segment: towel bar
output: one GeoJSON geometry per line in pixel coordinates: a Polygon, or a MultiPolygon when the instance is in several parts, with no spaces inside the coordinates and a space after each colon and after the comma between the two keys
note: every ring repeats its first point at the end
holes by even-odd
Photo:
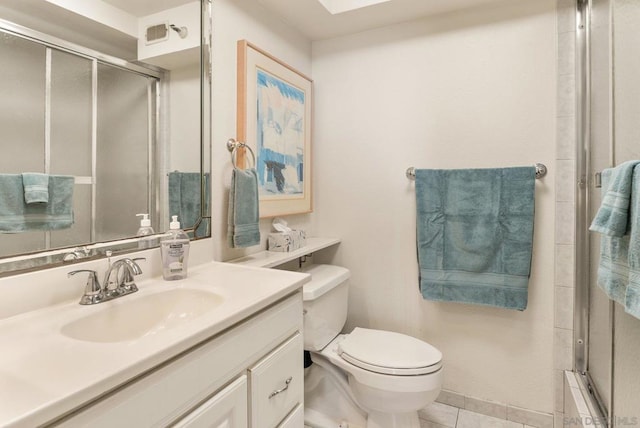
{"type": "MultiPolygon", "coordinates": [[[[540,163],[537,163],[534,165],[536,169],[535,172],[535,179],[539,179],[543,177],[547,174],[547,168],[545,165],[540,163]]],[[[411,180],[415,180],[415,167],[409,167],[406,171],[406,177],[411,180]]]]}
{"type": "Polygon", "coordinates": [[[250,146],[243,142],[240,142],[232,138],[227,141],[227,148],[231,155],[231,159],[233,167],[237,169],[236,158],[236,150],[239,148],[243,148],[248,150],[251,155],[253,164],[255,167],[256,163],[256,158],[254,153],[250,146]]]}

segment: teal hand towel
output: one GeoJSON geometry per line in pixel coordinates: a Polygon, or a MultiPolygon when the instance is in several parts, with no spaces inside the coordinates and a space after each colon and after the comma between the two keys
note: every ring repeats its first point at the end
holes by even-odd
{"type": "Polygon", "coordinates": [[[49,200],[48,183],[49,185],[49,175],[40,173],[22,173],[22,179],[24,190],[24,199],[27,204],[36,203],[47,203],[49,200]]]}
{"type": "MultiPolygon", "coordinates": [[[[201,215],[201,190],[202,185],[201,174],[196,172],[183,172],[175,171],[169,173],[168,183],[169,195],[169,215],[177,215],[183,227],[188,228],[193,227],[201,215]]],[[[205,213],[209,213],[210,189],[210,184],[209,173],[204,174],[205,194],[205,213]]],[[[205,218],[194,234],[197,237],[209,236],[209,218],[205,218]]]]}
{"type": "Polygon", "coordinates": [[[26,204],[24,197],[23,179],[21,174],[1,174],[0,179],[0,232],[13,233],[38,230],[57,230],[69,228],[74,224],[73,203],[74,177],[54,175],[49,175],[48,186],[49,200],[47,204],[26,204]]]}
{"type": "Polygon", "coordinates": [[[607,189],[603,193],[601,205],[596,215],[593,220],[589,230],[601,233],[605,235],[621,237],[626,234],[629,220],[630,206],[634,168],[640,161],[628,161],[612,169],[605,170],[606,178],[608,185],[607,189]]]}
{"type": "Polygon", "coordinates": [[[528,282],[530,271],[533,239],[535,167],[515,167],[498,169],[416,170],[417,246],[420,277],[419,284],[423,298],[433,300],[477,304],[510,309],[525,310],[528,300],[528,282]]]}
{"type": "MultiPolygon", "coordinates": [[[[626,212],[618,214],[618,218],[626,218],[624,236],[612,235],[610,230],[597,227],[592,229],[602,233],[600,247],[600,257],[597,275],[597,283],[609,298],[622,305],[626,312],[637,318],[640,318],[640,163],[635,161],[626,189],[627,195],[623,197],[628,200],[626,212]]],[[[603,204],[598,211],[607,210],[609,204],[605,205],[605,200],[611,189],[616,188],[621,170],[628,170],[630,161],[612,169],[605,169],[602,173],[602,184],[603,204]]]]}
{"type": "Polygon", "coordinates": [[[629,214],[631,195],[631,189],[630,184],[626,195],[619,197],[627,202],[623,210],[621,203],[617,204],[616,215],[612,214],[611,199],[606,197],[611,194],[609,189],[614,183],[618,183],[621,176],[621,169],[614,175],[614,169],[610,168],[602,171],[602,184],[601,188],[602,196],[602,203],[589,229],[602,234],[600,245],[600,255],[597,274],[597,283],[609,298],[624,306],[626,292],[629,279],[629,236],[624,236],[627,229],[627,219],[629,214]],[[617,181],[611,179],[617,177],[617,181]],[[615,224],[615,218],[619,224],[615,224]]]}
{"type": "Polygon", "coordinates": [[[253,168],[242,170],[234,168],[232,174],[229,197],[228,216],[228,229],[227,233],[229,246],[233,248],[248,247],[260,244],[259,217],[259,207],[257,177],[257,171],[253,168]]]}

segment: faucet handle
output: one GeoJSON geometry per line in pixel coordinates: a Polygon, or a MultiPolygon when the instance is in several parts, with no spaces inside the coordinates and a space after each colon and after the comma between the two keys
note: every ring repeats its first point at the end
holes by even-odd
{"type": "Polygon", "coordinates": [[[134,292],[138,290],[133,277],[142,274],[142,270],[136,261],[146,261],[146,258],[141,257],[131,259],[127,258],[119,260],[119,262],[123,263],[124,267],[123,275],[121,283],[119,285],[125,292],[130,293],[134,292]]]}
{"type": "Polygon", "coordinates": [[[80,300],[80,304],[90,304],[97,303],[98,300],[100,300],[101,292],[101,287],[98,280],[96,271],[92,270],[86,270],[82,269],[69,272],[67,277],[70,277],[78,273],[83,272],[88,272],[89,274],[85,288],[84,294],[80,300]]]}

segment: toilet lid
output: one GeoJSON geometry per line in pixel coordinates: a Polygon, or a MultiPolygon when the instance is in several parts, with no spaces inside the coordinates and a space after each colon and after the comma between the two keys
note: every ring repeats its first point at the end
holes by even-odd
{"type": "Polygon", "coordinates": [[[442,353],[430,344],[410,336],[393,332],[361,328],[355,328],[339,345],[338,354],[345,360],[361,368],[378,373],[398,375],[415,375],[431,373],[439,369],[441,365],[442,353]]]}

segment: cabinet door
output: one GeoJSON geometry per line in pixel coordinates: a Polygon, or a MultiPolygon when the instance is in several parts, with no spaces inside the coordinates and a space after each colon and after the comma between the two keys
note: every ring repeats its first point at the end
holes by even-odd
{"type": "Polygon", "coordinates": [[[245,374],[201,405],[183,419],[174,425],[174,427],[181,428],[247,428],[247,377],[245,374]]]}
{"type": "Polygon", "coordinates": [[[304,409],[302,404],[299,404],[282,422],[277,428],[300,428],[304,426],[304,409]]]}
{"type": "Polygon", "coordinates": [[[249,370],[250,382],[250,394],[251,428],[272,428],[277,426],[299,403],[303,403],[303,344],[301,335],[297,332],[295,335],[264,358],[249,370]]]}

